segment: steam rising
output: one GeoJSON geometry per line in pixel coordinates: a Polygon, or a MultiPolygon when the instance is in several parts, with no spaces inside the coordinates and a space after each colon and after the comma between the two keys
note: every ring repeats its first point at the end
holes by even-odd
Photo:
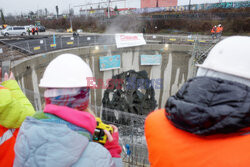
{"type": "Polygon", "coordinates": [[[122,16],[120,15],[115,18],[111,20],[111,23],[107,28],[104,34],[108,34],[125,33],[135,33],[142,32],[142,29],[143,23],[138,17],[130,16],[122,16]]]}
{"type": "MultiPolygon", "coordinates": [[[[125,16],[119,15],[114,18],[109,20],[110,22],[106,29],[103,36],[100,36],[98,40],[98,43],[104,44],[111,45],[115,43],[115,37],[114,35],[118,33],[142,33],[143,21],[138,19],[138,17],[130,16],[125,16]]],[[[111,51],[107,47],[107,55],[112,55],[111,51]]]]}

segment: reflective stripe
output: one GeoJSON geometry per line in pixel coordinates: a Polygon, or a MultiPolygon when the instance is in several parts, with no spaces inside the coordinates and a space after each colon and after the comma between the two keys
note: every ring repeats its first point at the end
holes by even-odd
{"type": "Polygon", "coordinates": [[[4,133],[2,137],[0,137],[0,145],[1,145],[6,141],[12,137],[15,130],[16,129],[10,129],[4,133]]]}
{"type": "Polygon", "coordinates": [[[0,85],[0,89],[8,89],[4,87],[5,86],[0,85]]]}

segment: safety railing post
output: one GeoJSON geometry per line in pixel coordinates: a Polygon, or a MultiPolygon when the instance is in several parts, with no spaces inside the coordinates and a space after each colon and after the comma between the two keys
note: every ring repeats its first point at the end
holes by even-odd
{"type": "Polygon", "coordinates": [[[14,60],[13,47],[13,46],[10,47],[11,53],[11,60],[14,60]]]}
{"type": "Polygon", "coordinates": [[[47,53],[47,46],[46,39],[44,39],[44,42],[45,50],[47,53]]]}
{"type": "Polygon", "coordinates": [[[60,37],[61,49],[63,48],[62,36],[60,37]]]}
{"type": "Polygon", "coordinates": [[[30,48],[28,40],[27,42],[27,47],[29,51],[31,51],[30,48]]]}

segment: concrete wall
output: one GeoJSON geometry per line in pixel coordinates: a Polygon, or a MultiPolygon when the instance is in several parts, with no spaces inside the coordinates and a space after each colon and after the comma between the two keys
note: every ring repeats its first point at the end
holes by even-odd
{"type": "MultiPolygon", "coordinates": [[[[125,71],[133,69],[134,71],[146,70],[150,79],[163,79],[163,85],[162,89],[155,89],[155,97],[159,107],[164,107],[166,101],[169,96],[174,94],[182,85],[187,79],[193,77],[195,68],[191,54],[193,46],[189,45],[174,45],[174,44],[167,47],[164,45],[149,45],[137,47],[117,49],[115,46],[99,46],[99,50],[97,50],[93,47],[84,47],[57,51],[44,54],[36,55],[21,61],[15,62],[12,64],[13,72],[21,87],[28,97],[32,102],[37,110],[41,110],[43,102],[43,89],[39,88],[38,85],[45,69],[49,62],[57,56],[63,53],[72,53],[80,56],[91,66],[94,76],[98,79],[106,80],[112,78],[112,76],[125,71]],[[121,67],[120,69],[105,71],[104,72],[99,70],[99,56],[116,55],[121,55],[121,67]],[[141,66],[139,58],[141,54],[162,54],[162,64],[158,66],[141,66]]],[[[91,95],[90,104],[100,106],[104,89],[95,89],[91,91],[91,95]]],[[[68,79],[66,75],[64,79],[68,79]]]]}

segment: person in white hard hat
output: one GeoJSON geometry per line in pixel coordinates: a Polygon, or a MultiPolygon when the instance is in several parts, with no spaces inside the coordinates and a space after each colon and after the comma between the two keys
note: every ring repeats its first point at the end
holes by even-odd
{"type": "Polygon", "coordinates": [[[217,26],[216,25],[212,27],[214,28],[211,29],[211,33],[212,39],[216,38],[216,28],[217,26]]]}
{"type": "Polygon", "coordinates": [[[245,37],[236,36],[229,37],[216,44],[209,54],[203,64],[199,65],[197,76],[187,81],[178,92],[167,100],[165,108],[157,110],[149,114],[145,122],[145,133],[149,154],[149,161],[152,167],[234,167],[244,167],[249,166],[250,162],[249,154],[250,146],[250,46],[250,37],[245,37]]]}
{"type": "Polygon", "coordinates": [[[80,57],[72,54],[64,54],[59,56],[49,63],[39,84],[40,87],[46,88],[44,94],[46,104],[43,112],[38,112],[32,117],[28,117],[24,122],[20,129],[15,148],[16,155],[15,156],[14,167],[31,166],[29,167],[40,166],[67,167],[80,167],[84,166],[88,167],[93,166],[97,167],[101,166],[106,167],[120,167],[123,165],[120,157],[121,149],[118,142],[118,128],[112,125],[114,133],[112,135],[106,131],[109,140],[107,142],[104,146],[98,143],[92,141],[93,136],[96,126],[96,120],[93,114],[88,110],[89,96],[89,87],[87,84],[87,77],[93,77],[91,69],[80,57]]]}
{"type": "Polygon", "coordinates": [[[223,30],[223,28],[221,24],[219,24],[216,28],[216,38],[220,38],[222,34],[223,30]]]}

